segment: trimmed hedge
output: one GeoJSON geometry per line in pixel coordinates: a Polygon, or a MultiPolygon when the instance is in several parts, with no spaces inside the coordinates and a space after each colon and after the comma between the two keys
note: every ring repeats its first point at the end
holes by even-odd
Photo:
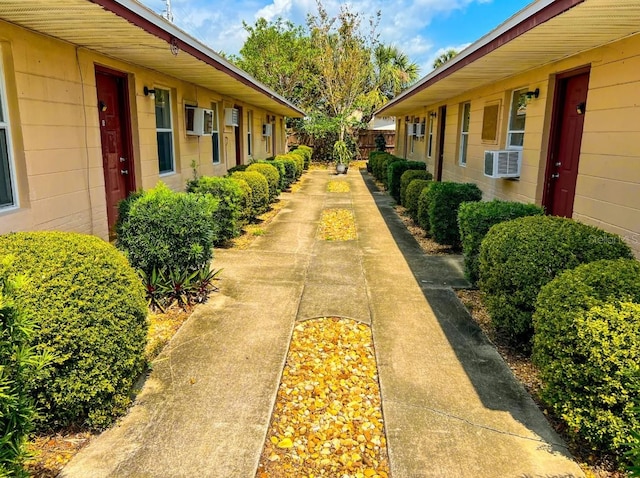
{"type": "Polygon", "coordinates": [[[213,214],[213,218],[218,232],[216,243],[220,243],[231,239],[240,235],[240,221],[243,212],[241,208],[246,207],[245,191],[237,180],[225,177],[212,177],[202,176],[196,180],[189,182],[186,192],[200,194],[209,194],[219,201],[218,206],[213,214]]]}
{"type": "Polygon", "coordinates": [[[277,160],[290,160],[294,161],[295,165],[295,173],[296,171],[295,178],[296,180],[300,178],[304,170],[304,158],[301,153],[295,154],[293,152],[282,155],[278,155],[274,158],[277,160]]]}
{"type": "Polygon", "coordinates": [[[399,203],[400,203],[401,178],[403,173],[408,170],[413,170],[426,171],[426,163],[417,161],[397,161],[389,164],[387,172],[387,182],[390,195],[399,203]]]}
{"type": "Polygon", "coordinates": [[[240,172],[245,171],[248,167],[250,165],[246,164],[240,164],[228,169],[227,172],[227,176],[229,176],[235,172],[240,172]]]}
{"type": "Polygon", "coordinates": [[[252,212],[251,216],[254,217],[266,212],[269,208],[269,185],[266,178],[261,174],[255,171],[240,171],[232,174],[231,178],[245,181],[251,189],[252,195],[251,194],[252,203],[251,208],[252,212]]]}
{"type": "Polygon", "coordinates": [[[404,159],[391,155],[382,159],[379,164],[379,179],[384,185],[385,189],[389,190],[389,169],[392,164],[398,162],[405,161],[404,159]]]}
{"type": "Polygon", "coordinates": [[[131,204],[127,217],[122,220],[121,233],[117,238],[116,245],[125,252],[132,266],[150,274],[154,269],[158,270],[165,269],[182,272],[199,270],[212,259],[213,244],[219,240],[220,226],[214,219],[218,211],[219,201],[210,195],[199,195],[174,192],[161,182],[155,188],[144,192],[143,196],[131,204]]]}
{"type": "Polygon", "coordinates": [[[468,279],[474,284],[478,281],[478,258],[481,242],[490,228],[496,224],[520,217],[544,214],[544,210],[536,205],[510,201],[503,201],[496,199],[489,202],[466,202],[459,205],[458,220],[462,250],[464,255],[465,273],[468,279]]]}
{"type": "Polygon", "coordinates": [[[33,278],[16,292],[15,304],[33,318],[38,327],[32,341],[38,350],[54,355],[54,359],[41,378],[37,380],[33,392],[41,418],[41,429],[57,428],[75,425],[87,425],[93,428],[102,428],[110,424],[114,418],[126,411],[134,383],[145,367],[144,352],[147,330],[147,306],[141,281],[122,253],[108,243],[94,236],[61,232],[10,233],[0,237],[0,256],[12,255],[15,259],[11,269],[14,273],[33,278]]]}
{"type": "Polygon", "coordinates": [[[429,231],[435,241],[441,244],[456,247],[460,246],[460,233],[458,225],[458,208],[463,202],[476,201],[480,201],[482,197],[482,192],[474,183],[435,182],[429,189],[428,193],[429,197],[428,202],[429,231]]]}
{"type": "Polygon", "coordinates": [[[405,207],[407,207],[406,200],[406,191],[407,187],[412,180],[415,179],[432,180],[433,178],[432,174],[425,170],[421,170],[409,169],[402,174],[400,184],[400,203],[405,207]]]}
{"type": "Polygon", "coordinates": [[[494,326],[508,337],[517,345],[528,347],[532,332],[532,317],[536,298],[542,286],[550,282],[558,273],[585,263],[603,259],[632,258],[631,250],[620,237],[597,228],[564,218],[545,216],[528,216],[497,224],[491,227],[481,244],[479,259],[479,286],[485,297],[485,302],[494,326]]]}
{"type": "Polygon", "coordinates": [[[299,145],[293,150],[303,153],[304,161],[304,169],[306,170],[309,168],[311,161],[313,153],[313,149],[311,147],[304,145],[299,145]]]}
{"type": "Polygon", "coordinates": [[[419,226],[424,230],[427,235],[430,235],[429,207],[429,205],[432,197],[429,191],[431,186],[435,182],[430,182],[420,193],[418,200],[418,204],[417,215],[416,219],[419,226]]]}
{"type": "Polygon", "coordinates": [[[279,176],[278,193],[284,191],[287,187],[286,168],[282,160],[276,160],[275,158],[271,159],[258,161],[258,163],[270,165],[274,166],[278,170],[279,176]]]}
{"type": "Polygon", "coordinates": [[[418,220],[419,200],[422,192],[432,184],[432,181],[425,179],[413,179],[407,187],[406,195],[406,207],[409,214],[412,219],[417,222],[418,220]]]}
{"type": "Polygon", "coordinates": [[[533,360],[539,368],[543,384],[541,396],[566,423],[568,432],[585,440],[595,449],[619,453],[625,450],[628,442],[640,447],[640,442],[633,439],[631,432],[640,429],[640,415],[634,409],[635,401],[640,395],[640,263],[634,260],[620,259],[593,262],[562,273],[540,289],[533,318],[534,334],[533,360]]]}
{"type": "Polygon", "coordinates": [[[276,167],[270,164],[260,163],[252,163],[246,170],[246,172],[250,172],[254,171],[260,173],[266,178],[268,185],[269,198],[269,202],[273,202],[277,198],[279,191],[280,175],[276,167]]]}
{"type": "Polygon", "coordinates": [[[296,166],[296,162],[292,159],[281,156],[282,159],[277,159],[273,161],[278,161],[282,163],[285,169],[284,181],[285,183],[285,189],[289,188],[296,180],[297,176],[296,166]]]}
{"type": "Polygon", "coordinates": [[[368,164],[368,170],[373,176],[377,178],[375,172],[378,168],[378,163],[380,160],[388,155],[388,153],[383,151],[372,151],[369,153],[368,164]]]}

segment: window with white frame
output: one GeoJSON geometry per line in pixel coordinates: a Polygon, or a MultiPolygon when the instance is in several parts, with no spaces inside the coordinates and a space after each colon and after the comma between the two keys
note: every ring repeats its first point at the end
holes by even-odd
{"type": "Polygon", "coordinates": [[[470,103],[468,102],[461,105],[461,115],[460,138],[460,143],[459,164],[465,167],[467,162],[468,142],[469,133],[470,115],[470,103]]]}
{"type": "Polygon", "coordinates": [[[170,90],[155,88],[155,104],[156,126],[158,150],[159,172],[161,175],[175,172],[174,157],[173,132],[172,122],[171,101],[170,90]]]}
{"type": "Polygon", "coordinates": [[[212,127],[212,160],[213,164],[218,164],[221,162],[220,145],[220,135],[218,107],[217,103],[212,103],[211,108],[213,112],[212,127]]]}
{"type": "Polygon", "coordinates": [[[527,99],[526,93],[528,89],[523,89],[513,91],[510,112],[510,116],[508,126],[506,148],[521,149],[523,146],[526,119],[527,99]]]}
{"type": "Polygon", "coordinates": [[[6,107],[7,103],[4,84],[4,77],[0,57],[0,174],[0,210],[15,207],[17,203],[15,184],[13,173],[13,162],[11,147],[10,128],[8,114],[6,107]]]}
{"type": "Polygon", "coordinates": [[[247,153],[250,158],[253,152],[253,137],[252,133],[253,127],[253,112],[248,110],[247,117],[247,153]]]}
{"type": "Polygon", "coordinates": [[[432,159],[433,145],[433,135],[435,116],[434,112],[430,112],[428,116],[428,121],[427,144],[427,157],[432,159]]]}

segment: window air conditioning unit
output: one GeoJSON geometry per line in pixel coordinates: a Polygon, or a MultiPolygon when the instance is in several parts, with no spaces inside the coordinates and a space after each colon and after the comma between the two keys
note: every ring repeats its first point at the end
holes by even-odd
{"type": "Polygon", "coordinates": [[[407,136],[413,136],[415,135],[416,127],[417,124],[413,123],[406,123],[406,126],[407,136]]]}
{"type": "Polygon", "coordinates": [[[415,136],[419,138],[424,137],[425,133],[425,123],[417,123],[415,126],[415,136]]]}
{"type": "Polygon", "coordinates": [[[239,126],[239,110],[235,108],[225,108],[225,125],[227,126],[231,126],[235,127],[239,126]]]}
{"type": "Polygon", "coordinates": [[[194,135],[199,136],[212,135],[213,129],[213,110],[189,106],[185,106],[186,130],[187,135],[194,135]]]}
{"type": "Polygon", "coordinates": [[[271,137],[272,135],[272,129],[273,125],[267,123],[262,125],[262,136],[267,137],[271,137]]]}
{"type": "Polygon", "coordinates": [[[522,150],[503,150],[501,151],[485,151],[484,175],[493,178],[514,178],[520,176],[522,157],[522,150]]]}

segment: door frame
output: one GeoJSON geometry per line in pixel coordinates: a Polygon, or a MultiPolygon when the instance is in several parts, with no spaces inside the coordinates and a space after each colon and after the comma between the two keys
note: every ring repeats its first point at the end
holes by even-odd
{"type": "MultiPolygon", "coordinates": [[[[135,175],[136,170],[135,165],[132,131],[131,114],[129,87],[128,81],[129,75],[125,72],[109,68],[101,65],[94,64],[95,74],[102,74],[119,78],[123,81],[120,82],[121,88],[119,94],[121,113],[121,124],[124,135],[122,143],[124,151],[127,156],[127,164],[129,172],[126,179],[127,191],[127,195],[137,189],[135,175]]],[[[106,193],[106,181],[105,183],[105,195],[106,193]]],[[[96,88],[96,99],[97,97],[97,86],[96,88]]],[[[102,144],[101,146],[101,156],[102,154],[102,144]]]]}
{"type": "Polygon", "coordinates": [[[553,174],[553,156],[559,144],[562,124],[561,119],[566,99],[566,80],[572,77],[584,74],[590,74],[591,65],[587,65],[558,73],[555,75],[554,95],[551,117],[549,142],[545,166],[543,192],[541,204],[544,209],[546,214],[550,214],[550,209],[552,198],[551,190],[553,186],[551,175],[553,174]]]}
{"type": "Polygon", "coordinates": [[[437,118],[438,116],[438,126],[436,139],[437,147],[436,156],[434,164],[434,169],[435,181],[442,182],[442,174],[444,159],[444,151],[446,127],[446,118],[447,106],[443,105],[438,108],[437,118]]]}

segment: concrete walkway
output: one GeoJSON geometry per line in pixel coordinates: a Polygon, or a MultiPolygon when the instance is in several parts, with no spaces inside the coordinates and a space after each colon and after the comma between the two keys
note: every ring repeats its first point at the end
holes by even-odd
{"type": "Polygon", "coordinates": [[[224,268],[221,293],[214,295],[209,303],[198,308],[154,364],[152,372],[130,413],[115,427],[98,437],[63,470],[61,477],[254,477],[267,431],[295,320],[326,316],[345,316],[371,324],[376,352],[392,477],[397,478],[442,477],[583,477],[581,470],[570,458],[562,442],[454,295],[451,287],[466,287],[459,256],[425,256],[392,209],[392,199],[375,189],[368,174],[353,170],[339,178],[326,171],[309,172],[304,186],[298,193],[282,195],[289,203],[247,251],[216,250],[215,266],[224,268]],[[327,242],[315,240],[322,209],[336,207],[354,210],[359,240],[344,242],[327,242]],[[332,179],[349,181],[350,193],[327,193],[327,182],[332,179]]]}

